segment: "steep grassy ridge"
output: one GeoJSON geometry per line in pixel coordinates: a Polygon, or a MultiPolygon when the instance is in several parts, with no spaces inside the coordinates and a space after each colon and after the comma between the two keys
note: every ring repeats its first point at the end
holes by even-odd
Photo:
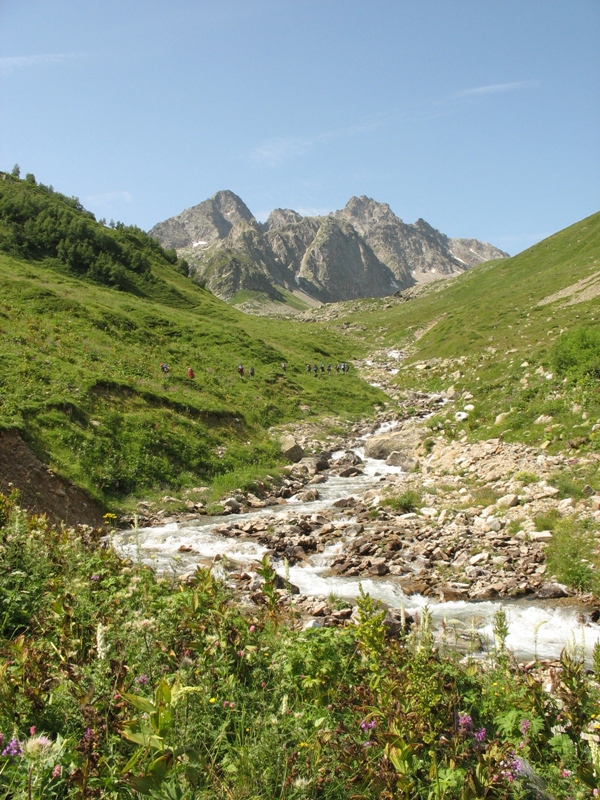
{"type": "MultiPolygon", "coordinates": [[[[458,428],[475,437],[503,434],[507,439],[549,443],[550,449],[572,442],[577,447],[600,447],[600,435],[592,430],[600,416],[599,373],[592,365],[600,362],[600,344],[596,331],[600,314],[600,214],[596,214],[558,233],[514,258],[485,263],[443,284],[436,285],[420,298],[383,309],[388,301],[363,301],[338,318],[338,324],[358,326],[364,337],[377,342],[379,347],[409,347],[410,358],[393,380],[402,388],[416,387],[443,390],[454,384],[458,392],[470,391],[475,408],[458,428]],[[553,418],[536,423],[541,415],[553,418]],[[508,415],[495,423],[500,412],[508,415]],[[571,355],[565,359],[565,348],[571,355]]],[[[432,426],[444,427],[446,412],[432,421],[432,426]]],[[[455,434],[454,420],[444,428],[455,434]]]]}
{"type": "MultiPolygon", "coordinates": [[[[352,375],[328,382],[305,374],[306,361],[347,360],[353,356],[344,338],[316,325],[306,326],[254,319],[237,312],[181,275],[160,249],[148,251],[143,233],[138,239],[141,258],[151,266],[143,281],[135,272],[132,281],[124,265],[125,278],[117,287],[110,279],[83,271],[79,274],[57,256],[23,258],[0,253],[0,427],[17,428],[45,462],[106,502],[121,500],[127,495],[212,481],[216,476],[235,471],[234,481],[271,468],[277,463],[277,448],[265,433],[270,425],[326,412],[355,415],[368,413],[382,395],[352,375]],[[238,363],[256,369],[255,378],[237,376],[238,363]],[[160,363],[168,362],[170,374],[161,373],[160,363]],[[194,368],[197,377],[187,378],[187,366],[194,368]],[[282,360],[290,364],[286,376],[281,369],[282,360]]],[[[69,214],[73,206],[56,195],[19,181],[13,188],[32,195],[37,203],[47,198],[52,210],[64,204],[69,214]]],[[[10,250],[16,235],[21,235],[21,252],[27,241],[25,220],[20,230],[13,219],[9,238],[6,219],[0,221],[0,250],[10,250]]],[[[92,239],[123,236],[123,231],[106,228],[86,215],[84,224],[92,239]]]]}

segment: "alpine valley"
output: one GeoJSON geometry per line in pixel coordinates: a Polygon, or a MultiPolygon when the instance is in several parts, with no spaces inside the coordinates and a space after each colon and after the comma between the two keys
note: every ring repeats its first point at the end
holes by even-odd
{"type": "Polygon", "coordinates": [[[194,279],[228,302],[252,313],[294,313],[325,303],[371,297],[384,297],[418,284],[456,275],[479,263],[509,256],[495,246],[474,239],[449,238],[421,219],[408,225],[394,214],[388,205],[363,196],[351,198],[344,208],[325,216],[303,216],[291,209],[274,209],[264,223],[257,221],[243,201],[231,191],[219,191],[210,198],[154,226],[150,232],[165,248],[174,248],[190,265],[194,279]]]}

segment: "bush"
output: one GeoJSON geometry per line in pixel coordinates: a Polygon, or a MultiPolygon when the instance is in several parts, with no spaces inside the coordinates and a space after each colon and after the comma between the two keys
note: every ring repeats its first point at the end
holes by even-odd
{"type": "Polygon", "coordinates": [[[553,366],[558,375],[569,377],[579,380],[587,376],[600,379],[600,328],[584,326],[578,329],[564,334],[556,341],[551,356],[553,366]]]}
{"type": "Polygon", "coordinates": [[[403,513],[413,513],[421,506],[421,495],[414,490],[407,490],[402,495],[390,498],[386,500],[385,504],[389,506],[396,511],[399,511],[403,513]]]}

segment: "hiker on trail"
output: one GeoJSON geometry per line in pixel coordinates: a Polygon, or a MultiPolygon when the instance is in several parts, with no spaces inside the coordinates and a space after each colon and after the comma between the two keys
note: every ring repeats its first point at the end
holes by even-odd
{"type": "Polygon", "coordinates": [[[335,368],[337,373],[339,374],[340,370],[340,365],[338,364],[336,364],[335,368]]]}
{"type": "Polygon", "coordinates": [[[169,373],[170,369],[167,363],[163,362],[160,366],[162,372],[166,374],[169,373]]]}
{"type": "Polygon", "coordinates": [[[311,365],[307,363],[306,366],[306,372],[309,373],[311,372],[311,365]]]}
{"type": "Polygon", "coordinates": [[[316,377],[318,372],[318,367],[316,363],[313,367],[313,372],[315,377],[316,377]]]}
{"type": "Polygon", "coordinates": [[[321,363],[320,367],[321,373],[324,373],[325,371],[325,367],[324,363],[321,363]]]}
{"type": "Polygon", "coordinates": [[[327,369],[328,374],[331,375],[332,367],[332,365],[330,364],[328,364],[327,369]]]}
{"type": "Polygon", "coordinates": [[[239,375],[242,377],[244,376],[244,367],[243,365],[239,365],[237,369],[239,375]]]}
{"type": "Polygon", "coordinates": [[[194,370],[190,367],[188,367],[187,372],[188,378],[193,379],[195,378],[195,375],[194,370]]]}
{"type": "Polygon", "coordinates": [[[346,371],[346,363],[342,361],[341,368],[342,373],[345,373],[346,371]]]}
{"type": "Polygon", "coordinates": [[[283,371],[285,374],[287,367],[285,362],[282,362],[281,365],[283,371]]]}
{"type": "Polygon", "coordinates": [[[249,370],[249,373],[250,377],[254,377],[255,373],[254,367],[252,365],[249,370]]]}

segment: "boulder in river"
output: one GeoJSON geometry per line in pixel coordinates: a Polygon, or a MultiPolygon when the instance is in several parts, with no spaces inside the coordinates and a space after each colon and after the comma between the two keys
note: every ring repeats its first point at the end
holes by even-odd
{"type": "Polygon", "coordinates": [[[304,450],[298,443],[292,434],[285,434],[280,438],[281,452],[284,457],[290,461],[295,462],[299,462],[304,456],[304,450]]]}

